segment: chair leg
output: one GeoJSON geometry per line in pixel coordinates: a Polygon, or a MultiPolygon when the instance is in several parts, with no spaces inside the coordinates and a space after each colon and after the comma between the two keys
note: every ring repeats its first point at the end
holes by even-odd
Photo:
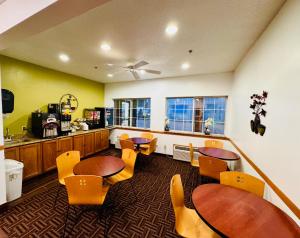
{"type": "Polygon", "coordinates": [[[68,204],[66,217],[65,222],[64,228],[63,237],[65,237],[65,232],[66,230],[68,217],[69,213],[69,209],[70,205],[68,204]]]}
{"type": "Polygon", "coordinates": [[[59,185],[55,199],[53,206],[53,208],[57,206],[56,205],[60,192],[62,186],[60,183],[59,185]]]}

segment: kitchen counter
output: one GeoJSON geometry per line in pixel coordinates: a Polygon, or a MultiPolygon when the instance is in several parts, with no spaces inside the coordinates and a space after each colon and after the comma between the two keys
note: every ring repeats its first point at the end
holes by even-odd
{"type": "Polygon", "coordinates": [[[71,134],[65,136],[61,136],[53,138],[42,139],[38,138],[26,138],[26,139],[22,141],[23,140],[18,140],[9,142],[5,142],[4,144],[4,148],[8,148],[17,146],[21,146],[31,144],[36,143],[53,140],[56,139],[68,137],[73,136],[90,133],[103,130],[109,130],[114,128],[100,128],[98,129],[93,129],[86,131],[77,131],[73,133],[69,133],[71,134]]]}

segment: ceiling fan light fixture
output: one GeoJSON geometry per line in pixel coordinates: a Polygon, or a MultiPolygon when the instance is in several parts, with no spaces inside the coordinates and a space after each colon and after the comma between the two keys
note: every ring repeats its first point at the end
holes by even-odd
{"type": "Polygon", "coordinates": [[[146,72],[146,71],[142,69],[141,71],[140,69],[140,72],[143,76],[146,72]]]}
{"type": "Polygon", "coordinates": [[[177,33],[178,29],[178,27],[174,24],[168,24],[165,30],[165,33],[169,36],[173,36],[177,33]]]}
{"type": "Polygon", "coordinates": [[[111,50],[111,46],[107,43],[102,43],[100,47],[102,51],[107,52],[111,50]]]}

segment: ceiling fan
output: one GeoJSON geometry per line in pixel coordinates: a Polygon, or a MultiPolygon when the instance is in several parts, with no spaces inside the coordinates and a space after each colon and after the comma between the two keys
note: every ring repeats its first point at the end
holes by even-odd
{"type": "Polygon", "coordinates": [[[141,79],[139,75],[139,72],[146,72],[152,74],[161,74],[161,71],[148,69],[140,69],[140,67],[144,66],[150,63],[146,62],[147,61],[141,61],[133,65],[125,66],[127,67],[121,67],[123,68],[127,71],[129,71],[133,76],[136,80],[137,80],[141,79]]]}

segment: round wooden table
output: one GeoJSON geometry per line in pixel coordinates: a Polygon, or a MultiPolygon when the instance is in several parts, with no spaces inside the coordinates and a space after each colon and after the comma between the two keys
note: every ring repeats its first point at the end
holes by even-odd
{"type": "Polygon", "coordinates": [[[204,222],[219,234],[223,236],[234,238],[237,237],[274,238],[278,237],[279,238],[300,237],[300,229],[296,222],[276,206],[269,202],[253,194],[243,190],[224,185],[216,184],[205,184],[197,187],[192,194],[192,201],[197,212],[204,222]]]}
{"type": "Polygon", "coordinates": [[[129,140],[130,140],[136,145],[136,149],[138,150],[140,146],[140,145],[144,144],[148,144],[152,141],[150,139],[139,137],[132,137],[134,138],[129,138],[129,140]]]}
{"type": "Polygon", "coordinates": [[[117,157],[111,156],[97,156],[84,160],[80,161],[73,169],[74,174],[77,175],[94,175],[104,177],[108,177],[116,174],[123,170],[125,168],[125,164],[123,160],[117,157]]]}
{"type": "Polygon", "coordinates": [[[206,156],[208,156],[216,158],[223,160],[232,161],[239,160],[240,158],[240,156],[234,152],[223,149],[208,147],[199,147],[199,149],[198,149],[200,153],[206,156]]]}

